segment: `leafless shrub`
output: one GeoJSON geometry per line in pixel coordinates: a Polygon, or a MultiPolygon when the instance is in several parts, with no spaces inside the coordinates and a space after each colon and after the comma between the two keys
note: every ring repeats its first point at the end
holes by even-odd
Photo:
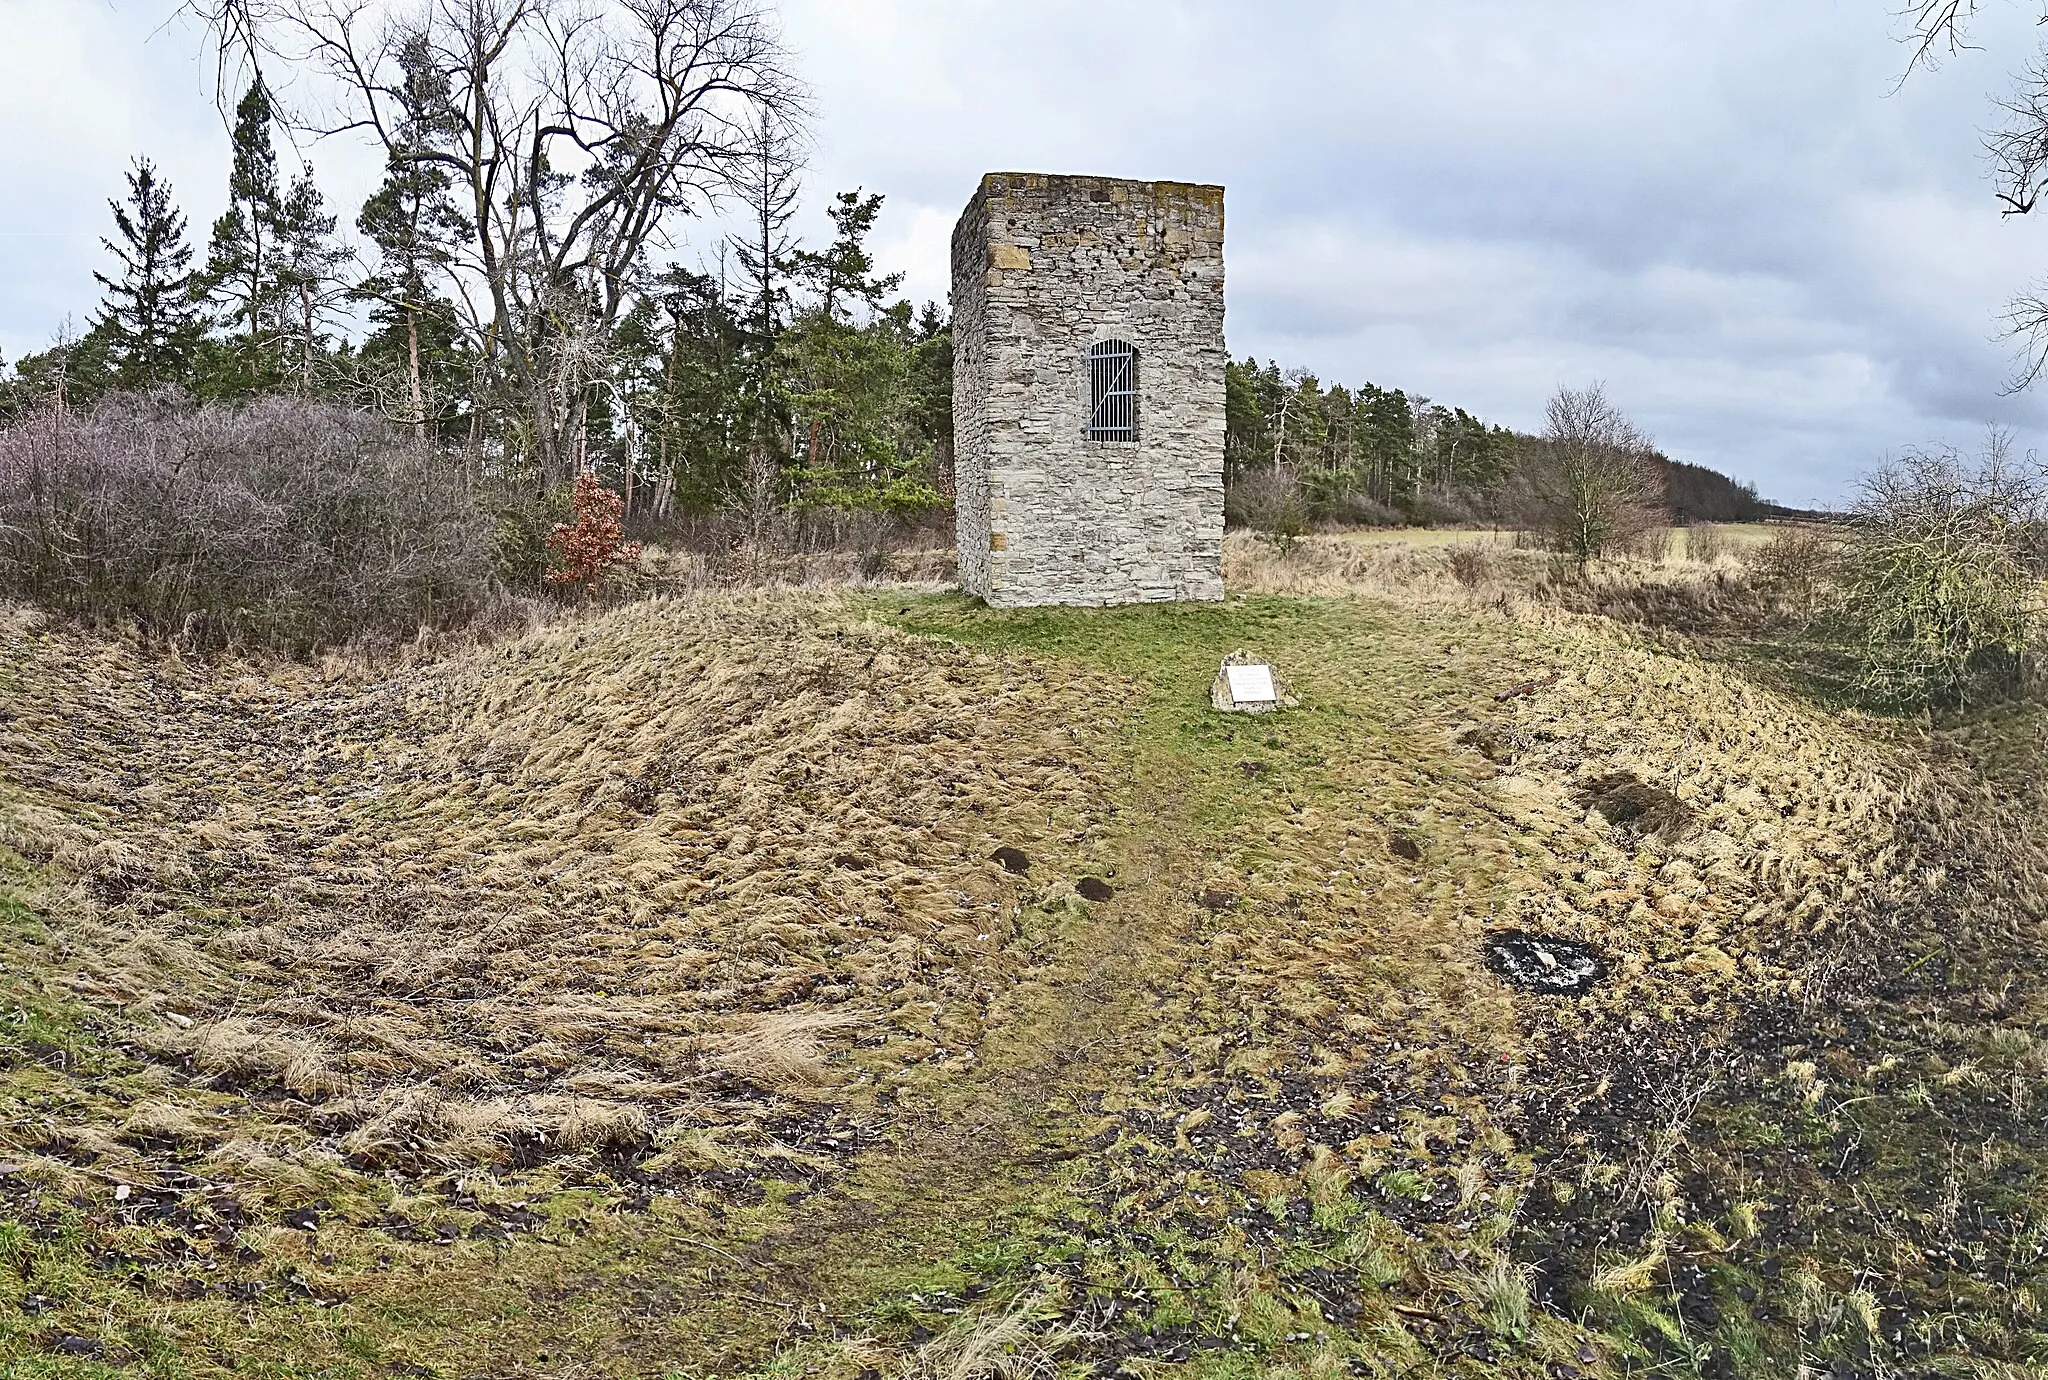
{"type": "Polygon", "coordinates": [[[1295,475],[1283,468],[1267,471],[1241,474],[1232,478],[1226,487],[1226,517],[1232,524],[1250,529],[1271,540],[1284,551],[1290,549],[1308,530],[1312,515],[1310,496],[1295,475]]]}
{"type": "MultiPolygon", "coordinates": [[[[1324,519],[1341,525],[1359,527],[1399,527],[1407,525],[1410,520],[1403,512],[1355,489],[1344,489],[1313,505],[1311,511],[1324,519]]],[[[1417,513],[1420,520],[1433,525],[1450,525],[1465,519],[1453,510],[1446,509],[1450,516],[1439,516],[1426,510],[1417,513]]]]}
{"type": "Polygon", "coordinates": [[[892,547],[906,523],[894,512],[867,508],[827,507],[806,510],[791,521],[792,547],[803,553],[854,551],[858,575],[870,578],[886,574],[889,568],[892,547]]]}
{"type": "Polygon", "coordinates": [[[2029,567],[2048,496],[2038,466],[2014,462],[2004,433],[1992,433],[1982,454],[1972,462],[1952,448],[1911,452],[1868,478],[1845,542],[1834,613],[1861,668],[1858,687],[1876,700],[1902,705],[1959,704],[2010,690],[2025,678],[2041,619],[2037,573],[2029,567]]]}
{"type": "Polygon", "coordinates": [[[1450,570],[1458,584],[1467,589],[1475,588],[1486,580],[1492,572],[1493,562],[1490,554],[1485,547],[1473,542],[1459,542],[1449,547],[1447,553],[1450,570]]]}
{"type": "Polygon", "coordinates": [[[61,614],[97,619],[131,619],[147,630],[203,646],[254,645],[295,653],[374,631],[393,633],[461,622],[486,601],[493,584],[492,527],[455,463],[380,419],[347,408],[284,397],[265,398],[239,408],[193,405],[175,394],[110,396],[88,414],[52,407],[32,413],[0,432],[0,590],[61,614]]]}
{"type": "Polygon", "coordinates": [[[1713,565],[1730,551],[1726,535],[1718,525],[1711,523],[1696,523],[1686,529],[1686,553],[1688,558],[1701,564],[1713,565]]]}
{"type": "Polygon", "coordinates": [[[1803,617],[1811,614],[1838,566],[1841,553],[1839,533],[1813,523],[1782,527],[1771,538],[1748,555],[1745,562],[1753,585],[1793,615],[1803,617]]]}
{"type": "Polygon", "coordinates": [[[1622,546],[1621,550],[1626,554],[1653,564],[1663,564],[1670,558],[1673,533],[1671,528],[1653,524],[1643,528],[1622,546]]]}
{"type": "Polygon", "coordinates": [[[788,523],[785,508],[786,484],[772,455],[760,446],[750,447],[722,508],[739,534],[734,547],[736,572],[749,581],[761,579],[772,564],[774,554],[788,544],[788,523]]]}

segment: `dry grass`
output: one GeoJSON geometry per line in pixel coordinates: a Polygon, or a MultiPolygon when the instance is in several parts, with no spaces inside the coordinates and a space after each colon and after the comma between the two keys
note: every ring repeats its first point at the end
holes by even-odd
{"type": "MultiPolygon", "coordinates": [[[[53,878],[60,984],[139,1023],[138,1044],[175,1076],[147,1115],[168,1136],[242,1118],[307,1164],[410,1172],[560,1161],[588,1167],[709,1127],[729,1160],[854,1119],[906,1064],[961,1055],[979,1042],[982,1010],[1024,962],[1012,942],[1019,884],[988,858],[996,846],[1085,855],[1087,811],[1102,794],[1088,743],[1110,720],[1104,691],[1055,669],[934,646],[765,598],[642,603],[367,678],[362,667],[195,666],[130,645],[46,631],[15,615],[0,632],[0,663],[21,679],[0,732],[0,776],[18,785],[4,812],[5,842],[53,878]]],[[[16,1125],[3,1135],[10,1153],[61,1156],[65,1127],[16,1125]]],[[[131,1149],[99,1167],[146,1175],[148,1158],[131,1149]]]]}
{"type": "MultiPolygon", "coordinates": [[[[1466,763],[1473,786],[1443,782],[1420,818],[1390,820],[1455,851],[1465,880],[1464,926],[1512,924],[1584,938],[1619,954],[1626,982],[1608,985],[1619,1017],[1646,1004],[1725,1001],[1739,993],[1797,995],[1811,946],[1875,888],[1899,883],[1904,864],[1893,847],[1907,817],[1932,786],[1924,756],[1873,720],[1866,728],[1716,665],[1656,648],[1604,619],[1574,614],[1530,595],[1542,557],[1503,546],[1488,551],[1504,582],[1525,577],[1519,595],[1504,583],[1475,596],[1448,572],[1439,549],[1309,544],[1287,561],[1234,539],[1227,553],[1235,586],[1488,610],[1519,646],[1520,663],[1502,670],[1503,690],[1526,678],[1520,693],[1425,720],[1466,763]],[[1481,883],[1489,869],[1500,878],[1492,892],[1481,883]]],[[[1355,879],[1367,913],[1401,887],[1401,871],[1440,872],[1387,857],[1375,838],[1356,838],[1332,855],[1302,859],[1306,869],[1355,879]]],[[[1494,655],[1447,632],[1446,669],[1494,655]]],[[[1402,792],[1366,776],[1360,794],[1387,801],[1402,792]]]]}
{"type": "Polygon", "coordinates": [[[1039,1295],[1024,1295],[1004,1307],[970,1311],[916,1351],[900,1371],[901,1380],[1035,1380],[1060,1374],[1058,1354],[1077,1337],[1074,1329],[1048,1322],[1058,1316],[1039,1295]]]}
{"type": "MultiPolygon", "coordinates": [[[[1359,1355],[1427,1356],[1417,1310],[1461,1316],[1544,1357],[1577,1356],[1584,1341],[1506,1252],[1567,1188],[1648,1230],[1599,1250],[1583,1282],[1622,1309],[1655,1304],[1670,1266],[1716,1251],[1687,1123],[1764,1019],[1769,1087],[1739,1089],[1797,1117],[1836,1116],[1863,1074],[1810,1032],[1928,951],[1995,956],[2048,892],[2037,716],[1944,732],[1830,709],[1545,593],[1547,557],[1490,541],[1462,580],[1453,544],[1309,539],[1287,556],[1233,536],[1226,553],[1235,590],[1286,592],[1202,609],[991,612],[940,598],[873,605],[934,637],[882,630],[826,592],[634,605],[379,671],[196,667],[13,624],[0,643],[7,840],[46,864],[52,981],[142,1031],[158,1078],[132,1105],[53,1114],[9,1143],[43,1171],[143,1173],[167,1145],[199,1172],[304,1200],[341,1175],[371,1171],[579,1180],[623,1161],[659,1183],[731,1182],[730,1166],[808,1180],[870,1146],[845,1214],[819,1194],[774,1251],[716,1235],[723,1280],[798,1311],[836,1284],[792,1281],[816,1255],[837,1274],[838,1373],[1033,1374],[1088,1361],[1116,1289],[1116,1327],[1163,1298],[1283,1339],[1298,1329],[1265,1239],[1242,1234],[1248,1204],[1347,1226],[1301,1237],[1357,1273],[1359,1355]],[[1057,1252],[994,1239],[1024,1265],[960,1314],[918,1306],[938,1339],[884,1329],[870,1292],[948,1254],[934,1223],[1038,1201],[1077,1234],[1057,1252]],[[1509,926],[1590,941],[1612,971],[1584,998],[1533,998],[1484,967],[1485,934],[1509,926]],[[1274,656],[1303,706],[1253,723],[1206,708],[1217,656],[1240,645],[1274,656]],[[1115,901],[1086,911],[1072,893],[1080,875],[1114,878],[1115,901]],[[1000,844],[1031,855],[1021,880],[989,860],[1000,844]]],[[[1958,1008],[1948,1073],[1918,1083],[1924,1099],[2022,1095],[2048,1066],[2037,1040],[1973,1026],[1958,1008]]],[[[1775,1186],[1743,1181],[1726,1225],[1741,1240],[1780,1230],[1775,1186]]],[[[1997,992],[2031,1020],[2048,1009],[2027,978],[1997,992]]],[[[1717,573],[1674,560],[1648,581],[1700,587],[1717,573]]],[[[1272,1365],[1322,1366],[1306,1347],[1272,1365]]]]}
{"type": "MultiPolygon", "coordinates": [[[[1370,1024],[1481,1028],[1489,978],[1433,951],[1446,941],[1464,950],[1482,929],[1508,925],[1587,940],[1610,955],[1616,970],[1554,1033],[1538,1028],[1513,1057],[1540,1063],[1605,1027],[1625,1047],[1666,1027],[1726,1031],[1761,1009],[1805,1006],[1938,940],[1959,952],[1994,953],[2001,934],[2038,922],[2048,887],[2048,854],[2036,822],[2042,787],[2014,780],[1988,794],[1981,773],[2004,759],[1989,728],[1963,752],[1911,725],[1823,707],[1599,618],[1514,592],[1475,596],[1426,548],[1305,548],[1285,561],[1235,540],[1227,553],[1236,586],[1398,601],[1409,608],[1461,607],[1464,635],[1445,627],[1442,656],[1421,669],[1453,673],[1476,662],[1501,662],[1482,631],[1488,618],[1516,647],[1516,660],[1498,671],[1502,695],[1416,716],[1413,731],[1439,733],[1465,774],[1435,770],[1428,799],[1414,799],[1399,762],[1346,764],[1346,773],[1389,830],[1385,836],[1304,815],[1268,840],[1290,862],[1278,887],[1213,879],[1271,903],[1314,886],[1326,918],[1306,934],[1230,937],[1276,988],[1297,988],[1307,969],[1280,960],[1291,951],[1332,977],[1362,962],[1357,939],[1378,931],[1372,955],[1390,990],[1350,996],[1347,1008],[1378,1013],[1370,1024]],[[2005,879],[1949,873],[1956,859],[1998,857],[2005,879]],[[1379,840],[1396,835],[1421,842],[1425,864],[1390,856],[1379,840]],[[1409,909],[1397,941],[1379,917],[1409,909]],[[1943,921],[1964,909],[1973,923],[1943,921]]],[[[1496,568],[1512,570],[1525,553],[1493,548],[1496,568]]]]}
{"type": "Polygon", "coordinates": [[[1692,634],[1742,632],[1802,619],[1812,612],[1814,591],[1765,577],[1787,533],[1803,534],[1811,529],[1727,526],[1714,527],[1712,559],[1697,559],[1687,545],[1686,529],[1655,529],[1654,551],[1598,562],[1581,571],[1528,544],[1516,532],[1364,532],[1305,539],[1281,557],[1240,533],[1225,541],[1225,580],[1235,590],[1302,597],[1395,598],[1430,606],[1483,607],[1514,616],[1531,605],[1590,614],[1643,628],[1692,634]]]}
{"type": "Polygon", "coordinates": [[[891,589],[918,588],[937,591],[957,584],[957,556],[952,547],[915,544],[881,553],[840,550],[797,551],[781,549],[758,551],[746,545],[705,551],[649,544],[625,583],[637,593],[680,593],[705,591],[742,585],[772,588],[891,589]]]}
{"type": "MultiPolygon", "coordinates": [[[[1958,752],[1917,725],[1832,709],[1606,619],[1526,595],[1474,597],[1435,550],[1344,551],[1310,541],[1288,558],[1233,541],[1228,553],[1235,588],[1282,589],[1380,613],[1308,615],[1293,648],[1262,646],[1296,677],[1306,711],[1274,720],[1247,791],[1266,796],[1240,833],[1211,855],[1199,891],[1233,898],[1203,935],[1210,960],[1167,999],[1160,1072],[1118,1103],[1131,1159],[1122,1190],[1166,1213],[1201,1211],[1163,1186],[1180,1174],[1236,1180],[1254,1202],[1317,1201],[1318,1180],[1350,1179],[1432,1245],[1465,1247],[1472,1235],[1437,1231],[1428,1202],[1476,1203],[1486,1181],[1520,1202],[1576,1174],[1625,1220],[1696,1214],[1680,1176],[1699,1156],[1686,1137],[1702,1096],[1751,1097],[1727,1081],[1749,1052],[1824,1040],[1847,1011],[1868,1012],[1899,971],[1938,955],[1997,990],[2033,983],[2011,939],[2039,927],[2048,884],[2039,783],[2012,781],[2010,799],[1989,793],[1982,772],[1997,750],[1958,752]],[[1585,940],[1607,956],[1611,976],[1575,1001],[1533,1000],[1504,988],[1480,962],[1482,936],[1504,926],[1585,940]],[[1462,1155],[1486,1146],[1485,1179],[1462,1155]]],[[[1658,1280],[1664,1256],[1640,1246],[1603,1262],[1589,1286],[1621,1296],[1658,1280]]],[[[1982,1040],[1999,1059],[2027,1062],[2019,1040],[1982,1040]]],[[[1803,1105],[1819,1114],[1826,1089],[1810,1081],[1803,1105]]]]}

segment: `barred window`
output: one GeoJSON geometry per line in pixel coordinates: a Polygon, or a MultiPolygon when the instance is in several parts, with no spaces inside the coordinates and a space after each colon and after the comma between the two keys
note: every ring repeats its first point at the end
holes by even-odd
{"type": "Polygon", "coordinates": [[[1091,345],[1089,352],[1091,411],[1086,433],[1088,440],[1134,442],[1137,438],[1138,360],[1135,347],[1124,341],[1107,340],[1091,345]]]}

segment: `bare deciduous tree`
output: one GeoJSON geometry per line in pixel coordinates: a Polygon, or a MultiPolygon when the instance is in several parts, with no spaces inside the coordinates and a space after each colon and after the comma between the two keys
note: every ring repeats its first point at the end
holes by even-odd
{"type": "Polygon", "coordinates": [[[1597,383],[1583,389],[1560,387],[1546,405],[1546,430],[1531,468],[1541,505],[1543,535],[1548,545],[1583,568],[1591,560],[1632,549],[1664,519],[1651,442],[1605,394],[1603,386],[1597,383]]]}
{"type": "MultiPolygon", "coordinates": [[[[2019,66],[2010,93],[1996,101],[2002,119],[1983,139],[1992,168],[1994,193],[2005,215],[2032,214],[2048,187],[2048,48],[2019,66]]],[[[1979,8],[1979,0],[1911,0],[1901,12],[1909,24],[1908,42],[1913,49],[1907,70],[1936,65],[1942,58],[1972,47],[1971,24],[1979,8]]],[[[2048,370],[2048,284],[2039,284],[2012,297],[2000,319],[2003,337],[2016,342],[2014,370],[2006,384],[2007,392],[2026,390],[2048,370]]],[[[2039,22],[2048,25],[2048,5],[2041,6],[2039,22]]]]}
{"type": "Polygon", "coordinates": [[[446,266],[470,345],[500,389],[507,439],[550,479],[574,468],[590,393],[608,389],[609,338],[650,255],[667,246],[673,221],[718,197],[754,152],[750,130],[800,119],[805,97],[788,70],[771,15],[757,0],[423,0],[396,7],[374,0],[193,0],[189,8],[210,22],[225,54],[313,69],[329,80],[330,107],[297,109],[295,121],[317,135],[368,134],[395,160],[431,161],[453,173],[468,240],[446,266]],[[423,147],[402,100],[420,90],[419,72],[402,72],[400,56],[430,65],[447,105],[432,123],[439,137],[423,147]]]}

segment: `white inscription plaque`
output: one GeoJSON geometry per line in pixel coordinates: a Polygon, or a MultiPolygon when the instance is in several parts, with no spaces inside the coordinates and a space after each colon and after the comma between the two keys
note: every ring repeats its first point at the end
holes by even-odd
{"type": "Polygon", "coordinates": [[[1229,665],[1224,668],[1231,700],[1234,704],[1271,703],[1277,699],[1271,668],[1265,664],[1249,665],[1229,665]]]}

